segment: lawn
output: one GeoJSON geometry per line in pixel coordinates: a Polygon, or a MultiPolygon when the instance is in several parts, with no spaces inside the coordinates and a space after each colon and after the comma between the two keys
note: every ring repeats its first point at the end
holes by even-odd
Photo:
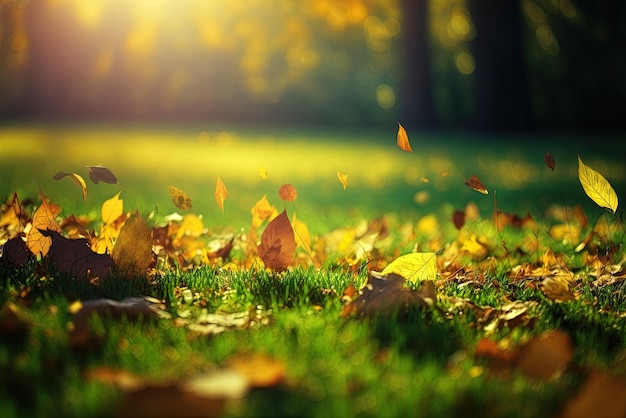
{"type": "Polygon", "coordinates": [[[17,126],[0,127],[0,196],[5,202],[0,237],[2,243],[16,234],[16,227],[30,228],[42,194],[62,208],[57,221],[80,215],[95,238],[103,233],[102,204],[120,192],[125,214],[139,212],[156,240],[159,229],[172,241],[145,273],[130,276],[117,270],[105,277],[76,278],[46,260],[31,257],[19,268],[0,257],[0,380],[0,416],[399,416],[568,417],[596,415],[620,417],[626,415],[626,280],[622,207],[615,215],[599,207],[584,192],[579,181],[577,155],[605,177],[620,197],[626,189],[626,173],[619,149],[603,150],[610,139],[531,137],[482,138],[453,134],[409,133],[413,153],[404,152],[395,145],[397,125],[386,131],[332,131],[233,127],[17,126]],[[265,266],[249,240],[270,228],[267,218],[254,229],[252,209],[264,195],[277,212],[286,211],[301,242],[304,238],[293,217],[308,227],[310,248],[300,244],[289,268],[281,273],[265,266]],[[406,255],[436,254],[435,274],[426,278],[412,262],[401,263],[406,255]],[[115,174],[120,184],[91,183],[85,166],[104,165],[115,174]],[[194,208],[181,211],[170,198],[168,186],[174,186],[188,193],[194,208]],[[19,196],[25,215],[21,224],[7,221],[13,192],[19,196]],[[58,171],[81,174],[87,181],[87,198],[70,178],[52,179],[58,171]],[[229,190],[221,212],[214,194],[218,175],[229,190]],[[288,203],[277,192],[287,182],[295,187],[299,196],[288,203]],[[481,194],[464,183],[476,175],[490,193],[481,194]],[[543,160],[549,150],[557,163],[552,171],[543,160]],[[345,190],[337,171],[349,175],[345,190]],[[185,219],[201,221],[201,227],[185,225],[185,219]]]}

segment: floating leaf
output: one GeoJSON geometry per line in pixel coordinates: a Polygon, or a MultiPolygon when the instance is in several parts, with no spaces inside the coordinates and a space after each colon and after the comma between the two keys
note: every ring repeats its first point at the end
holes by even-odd
{"type": "Polygon", "coordinates": [[[553,171],[555,167],[555,161],[553,156],[550,151],[547,151],[544,156],[544,161],[549,168],[553,171]]]}
{"type": "Polygon", "coordinates": [[[412,152],[412,150],[407,133],[403,126],[398,121],[397,143],[398,147],[404,151],[408,152],[412,152]]]}
{"type": "Polygon", "coordinates": [[[107,168],[103,166],[87,166],[89,173],[89,177],[96,185],[100,181],[111,184],[117,184],[118,181],[115,175],[107,168]]]}
{"type": "Polygon", "coordinates": [[[295,201],[297,197],[297,191],[293,185],[289,184],[283,184],[279,189],[279,195],[282,200],[289,202],[295,201]]]}
{"type": "Polygon", "coordinates": [[[469,180],[465,180],[465,185],[473,189],[478,192],[486,195],[488,194],[488,190],[486,188],[482,183],[477,176],[471,176],[469,180]]]}
{"type": "Polygon", "coordinates": [[[79,175],[75,173],[67,173],[60,171],[53,176],[53,179],[58,180],[67,176],[71,176],[70,177],[82,190],[83,201],[86,201],[87,194],[87,190],[86,183],[83,178],[79,175]]]}
{"type": "Polygon", "coordinates": [[[31,252],[35,255],[40,255],[43,257],[47,255],[52,242],[51,238],[43,235],[40,231],[55,231],[60,233],[62,231],[55,219],[55,215],[42,192],[40,190],[41,201],[42,201],[41,205],[36,211],[33,216],[32,223],[32,228],[27,235],[26,245],[31,252]]]}
{"type": "Polygon", "coordinates": [[[138,210],[123,224],[111,255],[117,270],[131,277],[145,275],[152,260],[152,234],[150,229],[141,215],[138,210]]]}
{"type": "Polygon", "coordinates": [[[224,200],[228,197],[228,193],[227,189],[225,185],[222,181],[220,176],[218,176],[216,185],[215,194],[215,198],[218,205],[222,212],[224,212],[224,200]]]}
{"type": "Polygon", "coordinates": [[[593,200],[597,205],[610,211],[615,215],[618,205],[618,198],[616,193],[610,184],[600,173],[585,165],[579,155],[578,158],[578,176],[581,184],[587,196],[593,200]]]}
{"type": "Polygon", "coordinates": [[[290,223],[285,210],[271,221],[265,229],[261,237],[261,243],[258,248],[259,254],[266,267],[279,272],[286,270],[294,256],[296,248],[296,243],[293,229],[290,223]]]}
{"type": "Polygon", "coordinates": [[[266,179],[268,178],[268,173],[266,169],[262,167],[258,169],[258,172],[260,177],[265,180],[266,179]]]}
{"type": "Polygon", "coordinates": [[[341,171],[337,171],[337,175],[339,180],[342,185],[344,190],[347,188],[348,184],[348,175],[340,172],[341,171]]]}
{"type": "Polygon", "coordinates": [[[169,186],[169,191],[172,201],[176,207],[182,210],[188,210],[192,208],[192,204],[191,200],[187,194],[183,191],[173,186],[169,186]]]}
{"type": "Polygon", "coordinates": [[[407,280],[416,283],[427,280],[435,280],[437,275],[436,254],[434,253],[410,253],[397,258],[384,268],[380,274],[384,276],[393,273],[403,277],[407,280]]]}

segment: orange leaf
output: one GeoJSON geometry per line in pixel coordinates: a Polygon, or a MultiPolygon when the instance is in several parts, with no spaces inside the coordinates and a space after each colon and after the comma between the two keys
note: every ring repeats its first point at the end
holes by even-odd
{"type": "Polygon", "coordinates": [[[486,195],[488,194],[488,190],[486,188],[482,183],[477,176],[471,176],[469,180],[465,180],[465,185],[473,189],[478,192],[486,195]]]}
{"type": "Polygon", "coordinates": [[[337,175],[339,180],[342,185],[344,190],[347,188],[348,182],[348,175],[337,171],[337,175]]]}
{"type": "Polygon", "coordinates": [[[297,191],[293,185],[289,184],[284,184],[280,187],[279,191],[279,195],[282,200],[290,202],[295,201],[297,197],[297,191]]]}
{"type": "Polygon", "coordinates": [[[58,180],[64,177],[69,176],[82,190],[83,201],[86,201],[87,191],[86,183],[83,178],[79,175],[75,173],[67,173],[60,171],[53,176],[53,179],[58,180]]]}
{"type": "Polygon", "coordinates": [[[96,185],[100,181],[111,184],[117,184],[118,182],[116,176],[107,168],[103,166],[87,166],[89,173],[89,177],[96,185]]]}
{"type": "Polygon", "coordinates": [[[215,196],[217,204],[221,210],[223,213],[224,211],[224,200],[228,197],[228,193],[227,189],[225,185],[222,181],[220,176],[218,176],[217,181],[215,192],[215,196]]]}
{"type": "Polygon", "coordinates": [[[187,194],[183,191],[173,186],[169,186],[169,191],[171,198],[173,202],[176,207],[182,210],[188,210],[192,208],[192,204],[191,200],[187,194]]]}
{"type": "Polygon", "coordinates": [[[261,239],[261,243],[258,249],[259,255],[263,261],[266,267],[279,272],[286,270],[294,256],[296,249],[296,242],[294,236],[294,232],[285,210],[268,224],[263,233],[261,239]]]}
{"type": "Polygon", "coordinates": [[[412,152],[412,149],[409,140],[408,135],[406,131],[400,123],[398,121],[397,143],[398,147],[403,150],[407,152],[412,152]]]}
{"type": "Polygon", "coordinates": [[[39,254],[43,257],[47,255],[53,240],[49,236],[45,236],[39,231],[55,231],[61,233],[62,231],[60,227],[55,220],[55,215],[40,189],[40,194],[42,202],[41,206],[37,210],[33,215],[32,224],[32,228],[27,235],[26,245],[31,252],[35,255],[39,254]]]}

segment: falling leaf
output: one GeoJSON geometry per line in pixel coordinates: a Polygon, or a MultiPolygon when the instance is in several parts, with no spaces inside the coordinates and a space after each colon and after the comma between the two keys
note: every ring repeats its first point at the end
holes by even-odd
{"type": "Polygon", "coordinates": [[[151,231],[138,210],[123,224],[111,255],[117,270],[125,274],[130,277],[145,275],[152,260],[152,236],[151,231]]]}
{"type": "Polygon", "coordinates": [[[41,231],[50,231],[63,232],[55,219],[55,216],[43,193],[40,190],[41,201],[41,205],[33,215],[32,224],[32,228],[27,235],[26,245],[31,252],[35,255],[40,255],[43,257],[47,255],[52,242],[52,238],[42,235],[41,231]]]}
{"type": "Polygon", "coordinates": [[[471,176],[469,180],[465,180],[465,185],[473,189],[478,192],[486,195],[488,194],[488,190],[486,188],[482,183],[477,176],[471,176]]]}
{"type": "Polygon", "coordinates": [[[618,205],[618,198],[616,193],[608,181],[600,173],[585,165],[579,155],[578,158],[578,174],[579,180],[587,196],[593,200],[597,205],[610,211],[615,215],[618,205]]]}
{"type": "Polygon", "coordinates": [[[453,212],[452,219],[453,223],[456,229],[459,230],[462,228],[465,223],[465,220],[466,216],[465,211],[460,210],[456,210],[453,212]]]}
{"type": "Polygon", "coordinates": [[[348,184],[348,175],[340,172],[341,171],[337,171],[337,175],[339,180],[342,185],[344,190],[347,188],[348,184]]]}
{"type": "Polygon", "coordinates": [[[281,199],[288,202],[292,202],[296,200],[297,196],[297,191],[293,185],[289,184],[283,184],[279,189],[279,195],[281,199]]]}
{"type": "Polygon", "coordinates": [[[404,151],[408,152],[412,152],[412,150],[407,133],[403,126],[398,121],[397,143],[398,147],[404,151]]]}
{"type": "Polygon", "coordinates": [[[49,259],[54,263],[56,269],[62,274],[66,274],[75,279],[83,279],[93,277],[103,278],[107,276],[113,266],[113,262],[109,255],[96,253],[90,249],[87,240],[82,238],[78,239],[67,239],[57,232],[53,231],[42,231],[40,232],[45,236],[51,238],[51,246],[48,255],[49,259]]]}
{"type": "Polygon", "coordinates": [[[262,167],[260,167],[258,171],[260,178],[265,180],[266,179],[268,178],[268,173],[266,169],[262,167]]]}
{"type": "Polygon", "coordinates": [[[555,165],[555,161],[553,156],[550,151],[546,151],[545,155],[544,156],[544,161],[549,168],[553,171],[554,171],[555,165]]]}
{"type": "Polygon", "coordinates": [[[409,253],[401,256],[397,258],[384,268],[380,274],[384,276],[394,273],[402,277],[411,282],[416,283],[428,280],[435,280],[437,275],[436,254],[434,253],[409,253]]]}
{"type": "Polygon", "coordinates": [[[216,185],[215,194],[215,198],[218,205],[222,212],[224,212],[224,200],[228,197],[228,193],[227,189],[225,185],[222,181],[220,176],[218,176],[216,185]]]}
{"type": "Polygon", "coordinates": [[[296,248],[296,242],[294,236],[294,232],[285,210],[275,218],[267,225],[261,237],[261,243],[258,248],[259,254],[266,267],[279,272],[286,270],[294,256],[296,248]]]}
{"type": "Polygon", "coordinates": [[[172,201],[176,207],[182,210],[188,210],[192,208],[192,204],[191,200],[187,194],[183,191],[173,186],[169,186],[169,191],[172,201]]]}
{"type": "Polygon", "coordinates": [[[255,229],[261,226],[264,221],[272,218],[276,216],[277,212],[274,206],[270,204],[265,194],[259,201],[257,201],[251,210],[252,220],[252,228],[255,229]]]}
{"type": "Polygon", "coordinates": [[[58,180],[67,176],[71,176],[70,177],[82,190],[83,201],[86,201],[87,193],[87,188],[86,183],[83,178],[79,175],[75,173],[67,173],[60,171],[53,176],[53,179],[58,180]]]}
{"type": "Polygon", "coordinates": [[[89,173],[89,177],[96,185],[100,181],[111,184],[117,184],[118,181],[115,175],[107,168],[103,166],[87,166],[89,173]]]}

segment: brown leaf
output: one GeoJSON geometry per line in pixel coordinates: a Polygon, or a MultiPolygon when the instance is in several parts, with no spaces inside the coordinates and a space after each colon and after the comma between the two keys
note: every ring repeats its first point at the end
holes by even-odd
{"type": "Polygon", "coordinates": [[[560,418],[585,418],[590,417],[623,418],[626,414],[626,381],[622,378],[612,376],[607,372],[596,370],[592,370],[581,389],[575,397],[566,404],[564,408],[558,416],[560,418]]]}
{"type": "Polygon", "coordinates": [[[61,228],[57,223],[52,209],[43,193],[40,190],[41,201],[42,201],[41,205],[33,215],[32,224],[32,228],[27,235],[26,245],[31,252],[35,255],[41,255],[42,257],[47,255],[52,242],[51,238],[43,235],[40,231],[52,231],[61,232],[61,228]]]}
{"type": "Polygon", "coordinates": [[[183,191],[173,186],[169,186],[169,191],[172,201],[176,207],[182,210],[188,210],[192,208],[192,202],[188,195],[183,191]]]}
{"type": "Polygon", "coordinates": [[[228,197],[228,193],[227,189],[225,185],[222,181],[220,176],[218,176],[217,181],[215,192],[215,198],[218,205],[222,212],[224,212],[224,200],[228,197]]]}
{"type": "Polygon", "coordinates": [[[103,166],[87,166],[89,173],[89,177],[96,185],[100,181],[110,184],[117,184],[118,180],[114,174],[107,168],[103,166]]]}
{"type": "Polygon", "coordinates": [[[573,358],[574,354],[574,349],[573,344],[568,334],[558,330],[545,333],[538,337],[531,340],[527,343],[519,348],[516,364],[517,367],[526,377],[534,379],[548,380],[558,376],[562,373],[573,358]]]}
{"type": "Polygon", "coordinates": [[[547,166],[553,171],[555,167],[555,161],[553,156],[550,151],[546,151],[545,155],[544,156],[544,161],[547,166]]]}
{"type": "Polygon", "coordinates": [[[478,192],[486,195],[488,194],[488,190],[486,188],[482,183],[477,176],[472,176],[468,179],[470,180],[465,180],[465,185],[473,189],[478,192]]]}
{"type": "Polygon", "coordinates": [[[21,236],[15,236],[4,243],[0,248],[0,257],[10,265],[15,268],[25,266],[31,257],[31,255],[21,236]]]}
{"type": "Polygon", "coordinates": [[[461,210],[455,210],[452,217],[452,221],[456,229],[459,230],[462,228],[465,223],[465,219],[466,215],[465,216],[465,211],[461,210]]]}
{"type": "Polygon", "coordinates": [[[80,187],[82,191],[83,201],[86,201],[87,194],[87,190],[86,183],[83,178],[79,175],[75,173],[67,173],[60,171],[53,176],[53,179],[58,180],[67,176],[71,176],[69,177],[80,187]]]}
{"type": "Polygon", "coordinates": [[[286,270],[294,256],[296,249],[296,242],[294,236],[294,232],[285,210],[271,221],[265,229],[261,237],[261,243],[258,248],[260,256],[266,267],[279,272],[286,270]]]}
{"type": "Polygon", "coordinates": [[[397,143],[398,147],[404,151],[408,152],[412,152],[412,150],[407,133],[403,126],[398,121],[397,143]]]}
{"type": "Polygon", "coordinates": [[[128,276],[145,276],[148,268],[152,261],[152,235],[151,230],[148,226],[138,210],[125,222],[121,229],[111,255],[117,270],[128,276]]]}
{"type": "Polygon", "coordinates": [[[59,272],[70,276],[77,279],[83,279],[93,277],[103,278],[109,275],[110,270],[113,266],[113,262],[110,256],[105,254],[97,254],[90,249],[89,244],[86,239],[81,238],[77,239],[68,239],[64,237],[56,231],[42,231],[40,232],[45,236],[51,238],[52,242],[48,255],[49,259],[53,262],[56,268],[59,272]]]}
{"type": "Polygon", "coordinates": [[[297,191],[293,185],[289,184],[283,184],[279,189],[279,195],[282,200],[290,202],[295,201],[297,197],[297,191]]]}

